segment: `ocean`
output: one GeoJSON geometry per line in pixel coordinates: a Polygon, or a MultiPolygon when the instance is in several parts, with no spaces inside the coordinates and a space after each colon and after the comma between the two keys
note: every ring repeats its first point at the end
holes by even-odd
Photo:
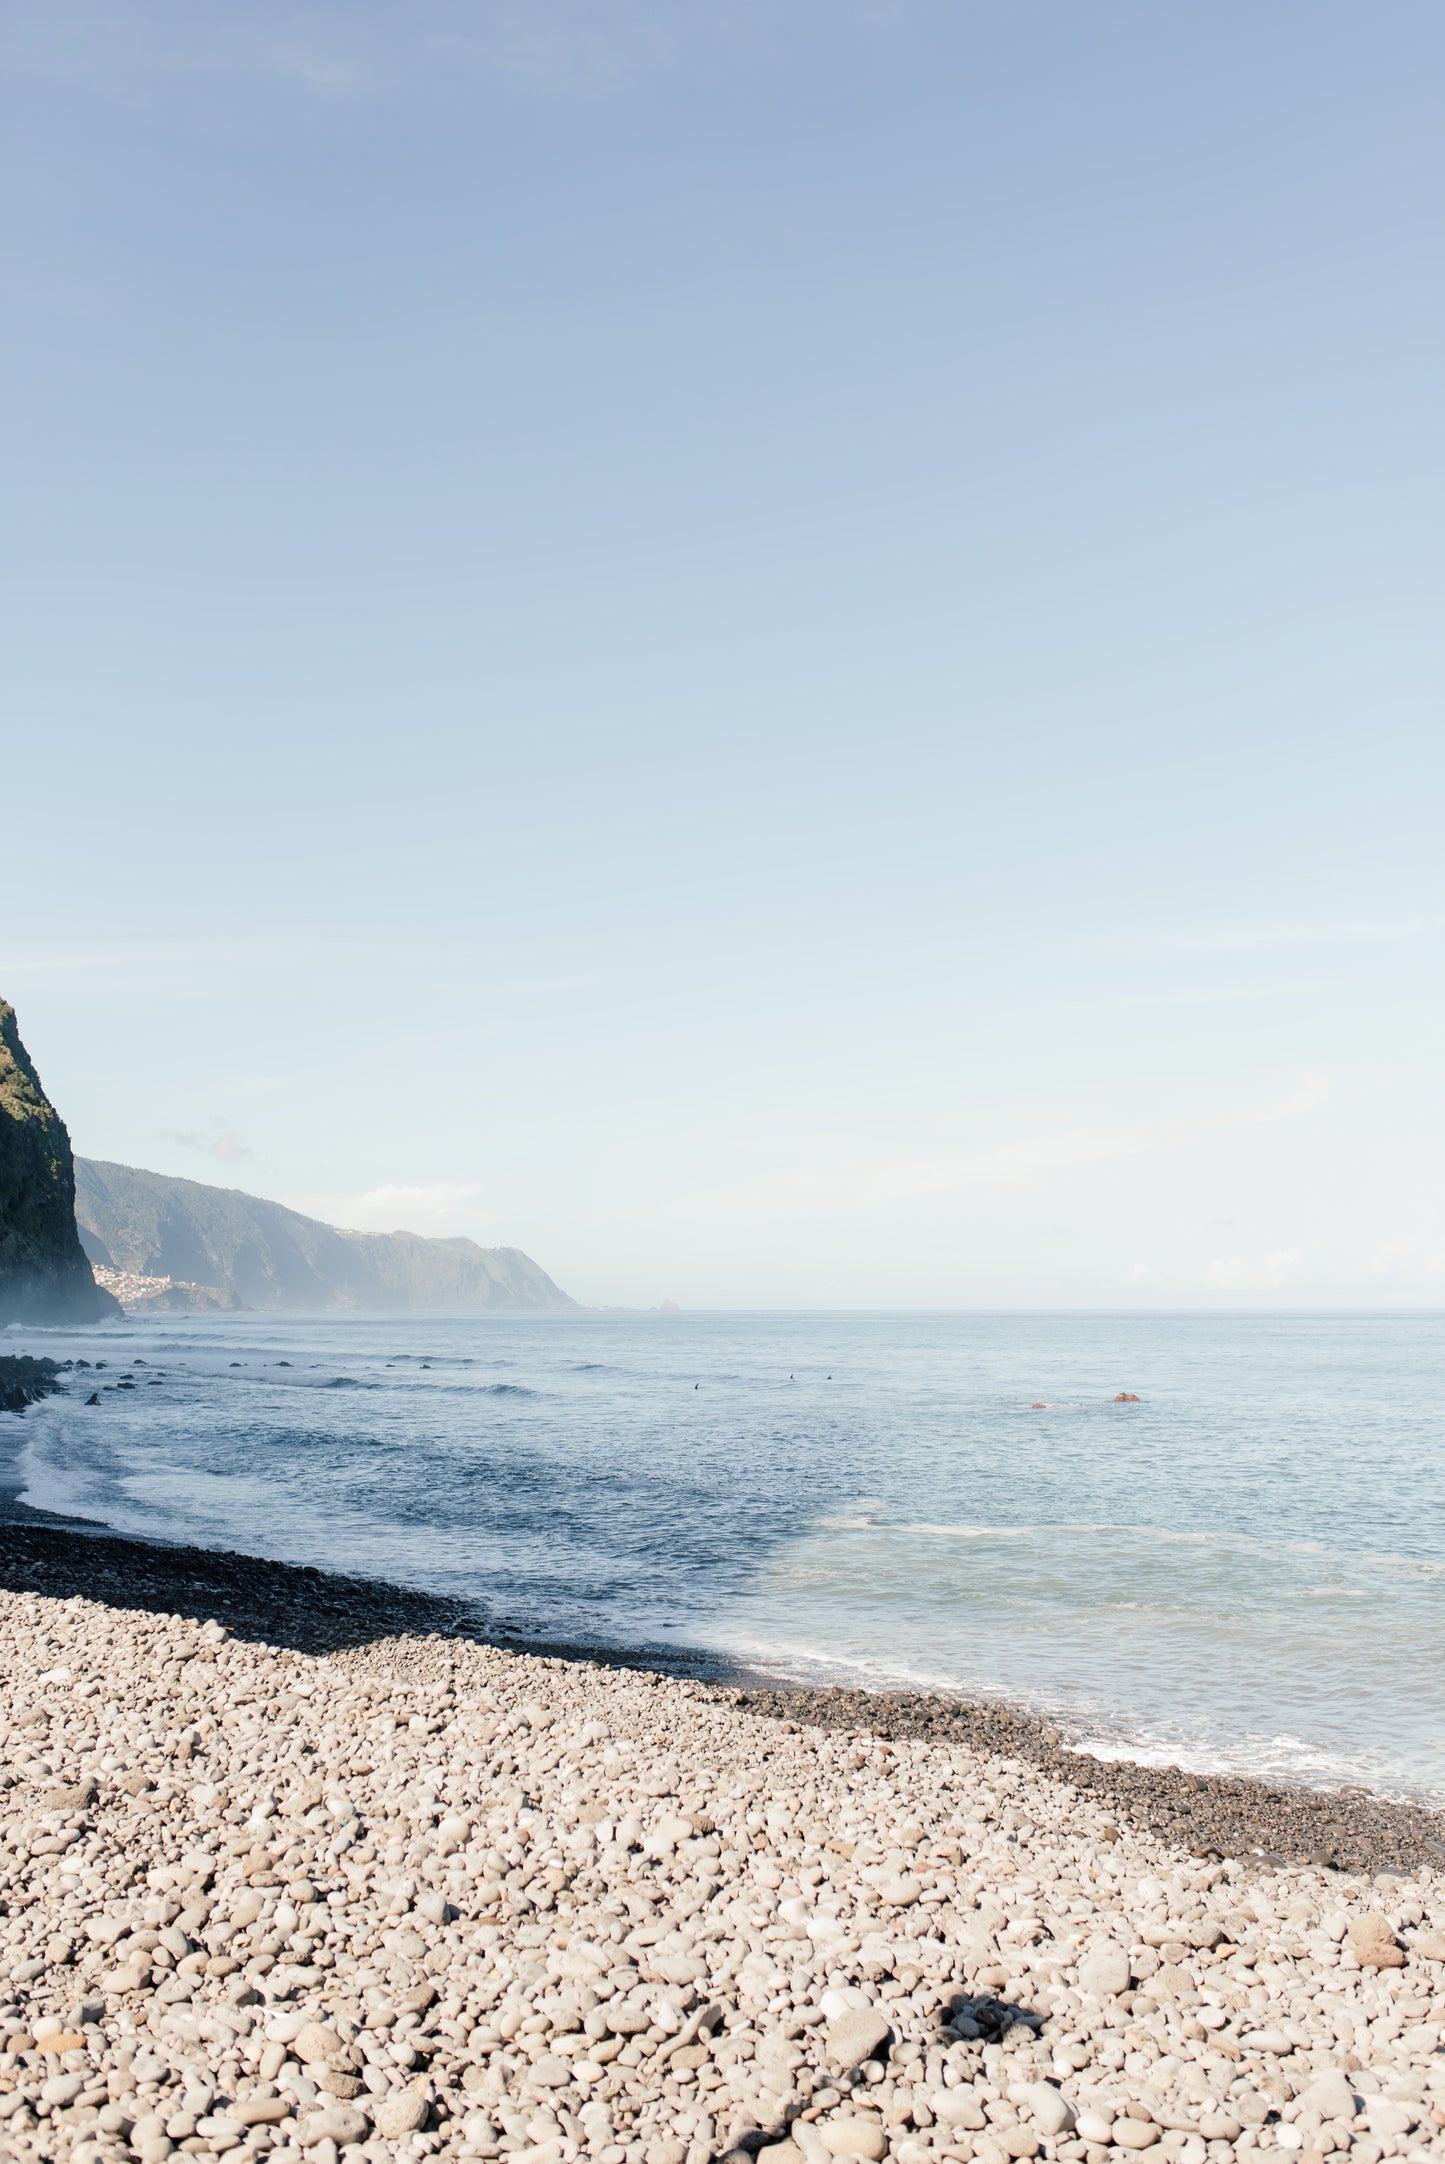
{"type": "Polygon", "coordinates": [[[153,1539],[187,1541],[399,1581],[464,1598],[485,1630],[516,1639],[733,1659],[780,1678],[939,1689],[1021,1702],[1058,1718],[1070,1740],[1096,1752],[1445,1802],[1445,1433],[1442,1429],[1445,1317],[1430,1315],[579,1314],[486,1317],[235,1315],[124,1321],[84,1332],[9,1333],[5,1348],[107,1361],[95,1386],[137,1380],[88,1409],[79,1388],[0,1424],[1,1476],[25,1504],[153,1539]]]}

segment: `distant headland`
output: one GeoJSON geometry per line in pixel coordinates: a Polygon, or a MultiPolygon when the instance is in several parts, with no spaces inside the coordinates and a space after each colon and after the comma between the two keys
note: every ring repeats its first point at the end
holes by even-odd
{"type": "Polygon", "coordinates": [[[458,1312],[574,1309],[579,1305],[519,1248],[485,1249],[467,1238],[428,1238],[410,1232],[374,1233],[334,1227],[253,1195],[106,1161],[76,1160],[76,1217],[85,1253],[97,1268],[138,1280],[133,1304],[305,1311],[325,1310],[458,1312]]]}
{"type": "Polygon", "coordinates": [[[0,1324],[62,1326],[94,1322],[127,1310],[195,1311],[225,1309],[449,1312],[574,1310],[579,1305],[519,1248],[484,1248],[466,1238],[428,1238],[404,1231],[382,1234],[332,1227],[266,1199],[115,1163],[73,1158],[68,1130],[46,1095],[22,1040],[13,1008],[0,999],[0,1324]]]}

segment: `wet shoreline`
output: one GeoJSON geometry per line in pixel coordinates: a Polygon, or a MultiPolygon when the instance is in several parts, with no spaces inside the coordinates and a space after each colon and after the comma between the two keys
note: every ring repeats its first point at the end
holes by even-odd
{"type": "MultiPolygon", "coordinates": [[[[845,1731],[881,1750],[903,1742],[1005,1754],[1114,1813],[1120,1831],[1146,1832],[1202,1859],[1237,1858],[1267,1869],[1307,1867],[1363,1875],[1445,1868],[1445,1819],[1422,1807],[1357,1790],[1312,1790],[1088,1755],[1068,1747],[1054,1724],[1015,1706],[907,1691],[871,1692],[783,1685],[725,1661],[668,1650],[631,1651],[518,1638],[480,1628],[468,1603],[388,1583],[222,1551],[141,1541],[83,1522],[51,1521],[12,1505],[15,1514],[0,1524],[0,1586],[61,1599],[79,1595],[125,1609],[217,1620],[244,1638],[320,1655],[392,1638],[447,1637],[599,1667],[687,1678],[738,1711],[776,1721],[782,1729],[845,1731]]],[[[1027,1791],[1004,1809],[1025,1835],[1029,1823],[1027,1791]]]]}

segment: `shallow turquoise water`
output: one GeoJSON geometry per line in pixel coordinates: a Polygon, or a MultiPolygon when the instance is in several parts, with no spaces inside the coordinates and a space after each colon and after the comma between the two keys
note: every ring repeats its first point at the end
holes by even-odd
{"type": "Polygon", "coordinates": [[[488,1625],[605,1646],[708,1646],[794,1675],[882,1684],[903,1680],[1013,1697],[1057,1712],[1089,1746],[1313,1781],[1354,1780],[1445,1801],[1445,1317],[581,1315],[494,1318],[230,1316],[27,1336],[24,1349],[108,1359],[107,1382],[138,1354],[166,1378],[87,1410],[76,1394],[34,1409],[15,1425],[24,1500],[121,1528],[388,1577],[467,1596],[488,1625]]]}

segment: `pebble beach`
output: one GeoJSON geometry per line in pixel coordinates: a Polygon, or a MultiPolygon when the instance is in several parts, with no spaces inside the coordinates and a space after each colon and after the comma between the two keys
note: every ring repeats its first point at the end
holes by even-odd
{"type": "Polygon", "coordinates": [[[0,1543],[5,1680],[0,1820],[0,2148],[15,2158],[151,2164],[180,2155],[382,2164],[431,2156],[541,2164],[705,2164],[721,2160],[1102,2164],[1153,2149],[1176,2164],[1225,2164],[1252,2151],[1375,2159],[1445,2153],[1445,2064],[1439,2058],[1445,1907],[1430,1814],[1372,1799],[1328,1799],[1337,1852],[1327,1863],[1305,1844],[1319,1807],[1267,1790],[1226,1796],[1195,1822],[1158,1770],[1073,1764],[1046,1731],[1001,1709],[795,1692],[474,1642],[422,1596],[233,1557],[7,1525],[0,1543]]]}

